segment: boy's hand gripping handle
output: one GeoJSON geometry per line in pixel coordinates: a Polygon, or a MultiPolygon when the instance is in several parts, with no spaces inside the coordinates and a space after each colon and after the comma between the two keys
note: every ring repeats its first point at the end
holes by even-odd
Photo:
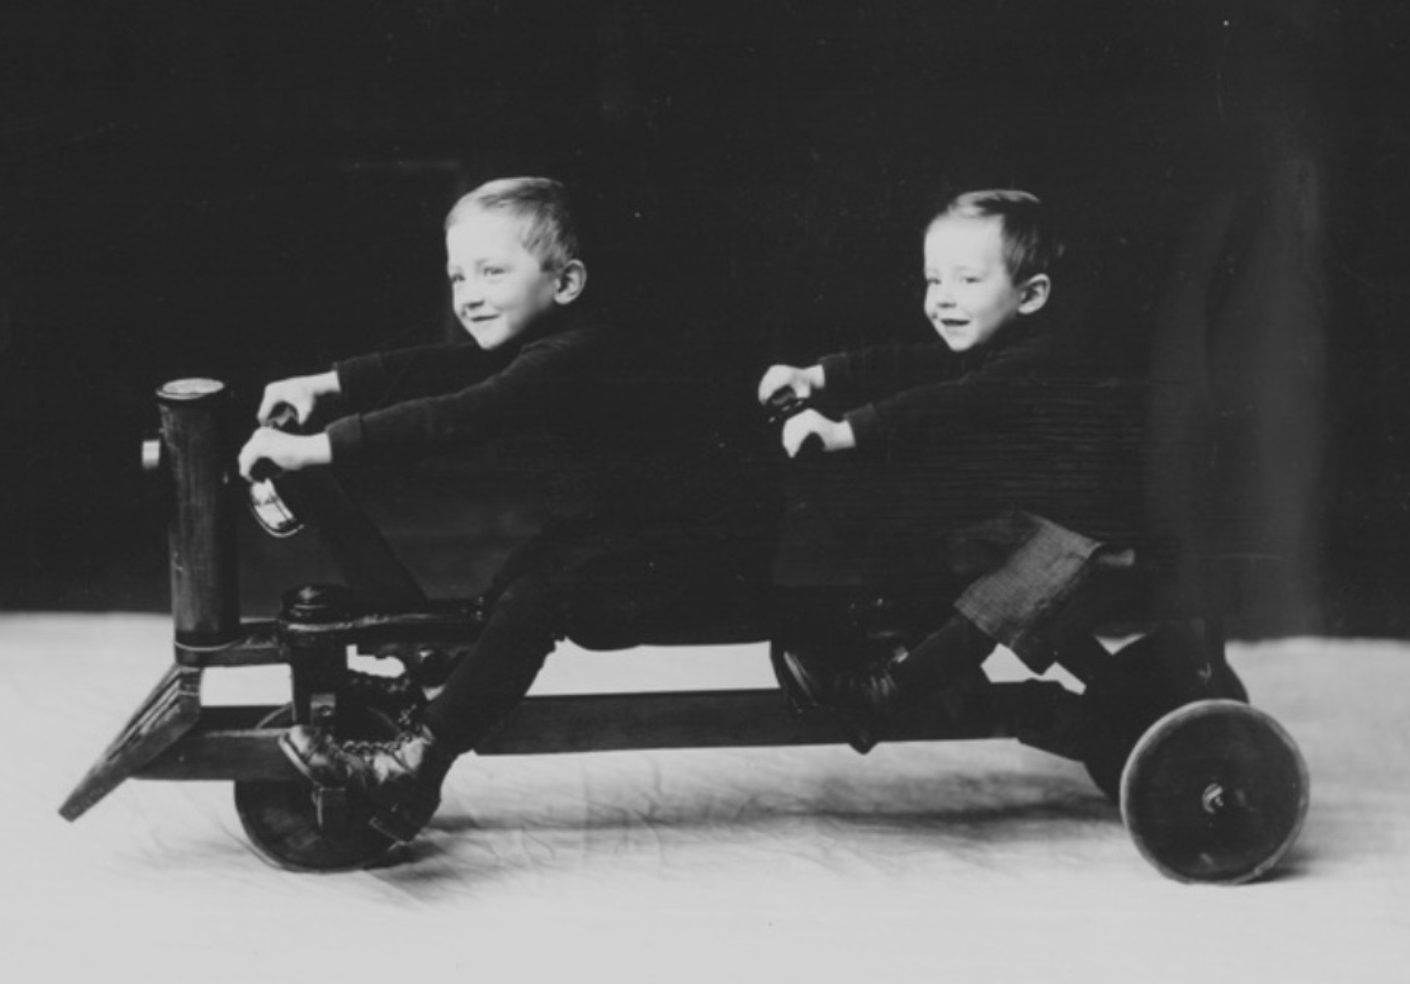
{"type": "Polygon", "coordinates": [[[778,390],[766,401],[765,406],[767,425],[771,428],[779,427],[788,419],[809,408],[810,402],[807,398],[799,396],[789,388],[785,387],[778,390]]]}
{"type": "MultiPolygon", "coordinates": [[[[275,464],[267,459],[260,459],[251,468],[252,479],[248,492],[250,509],[257,522],[270,535],[279,538],[289,537],[301,531],[304,525],[280,495],[274,481],[281,471],[275,464]]],[[[264,426],[287,432],[295,430],[298,423],[297,412],[291,405],[281,403],[275,407],[264,426]]]]}
{"type": "MultiPolygon", "coordinates": [[[[800,397],[792,389],[785,387],[775,392],[765,404],[768,425],[771,429],[781,427],[784,422],[811,407],[811,401],[806,397],[800,397]]],[[[795,456],[795,460],[819,457],[826,452],[821,436],[813,433],[803,442],[795,456]]]]}

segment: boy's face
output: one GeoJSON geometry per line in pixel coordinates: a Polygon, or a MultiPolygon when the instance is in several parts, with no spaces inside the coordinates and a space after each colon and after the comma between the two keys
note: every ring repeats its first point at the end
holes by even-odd
{"type": "Polygon", "coordinates": [[[1046,300],[1049,278],[1040,274],[1016,286],[1004,261],[1001,219],[994,217],[945,216],[934,223],[924,238],[924,258],[927,287],[923,310],[948,348],[959,353],[982,346],[1020,315],[1035,312],[1046,300]]]}
{"type": "Polygon", "coordinates": [[[475,209],[446,231],[447,271],[451,286],[453,310],[466,330],[484,350],[494,350],[522,336],[560,303],[560,275],[543,269],[538,259],[526,250],[521,240],[522,222],[512,215],[475,209]]]}

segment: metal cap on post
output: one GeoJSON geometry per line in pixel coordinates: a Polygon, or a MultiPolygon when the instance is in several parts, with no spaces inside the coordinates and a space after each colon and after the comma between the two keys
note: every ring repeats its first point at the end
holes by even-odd
{"type": "Polygon", "coordinates": [[[236,638],[240,628],[238,577],[235,549],[233,512],[227,487],[232,473],[226,432],[230,400],[225,384],[215,379],[189,378],[167,382],[156,391],[161,413],[162,458],[170,480],[172,511],[169,528],[169,543],[173,616],[176,639],[182,644],[200,646],[216,645],[236,638]]]}

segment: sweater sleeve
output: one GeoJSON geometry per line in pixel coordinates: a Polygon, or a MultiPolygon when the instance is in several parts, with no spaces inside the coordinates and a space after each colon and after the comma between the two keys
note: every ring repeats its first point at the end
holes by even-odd
{"type": "Polygon", "coordinates": [[[1026,382],[1039,380],[1047,368],[1048,347],[1041,337],[1024,344],[1012,346],[966,372],[889,394],[850,410],[844,417],[852,427],[858,450],[888,454],[895,448],[919,449],[942,441],[949,435],[1001,428],[1011,415],[1023,412],[1030,398],[1015,399],[1016,391],[1026,382]]]}
{"type": "Polygon", "coordinates": [[[958,364],[954,354],[942,344],[927,344],[878,346],[824,356],[820,361],[823,371],[828,402],[851,406],[902,390],[952,377],[958,372],[958,364]]]}
{"type": "MultiPolygon", "coordinates": [[[[416,458],[488,440],[505,432],[536,423],[568,419],[581,404],[601,355],[600,335],[585,329],[555,334],[526,345],[501,368],[450,392],[416,397],[338,419],[327,428],[335,464],[353,464],[375,460],[416,458]]],[[[353,369],[354,379],[362,369],[353,369]]]]}
{"type": "Polygon", "coordinates": [[[351,412],[367,412],[409,399],[450,392],[487,378],[508,361],[497,353],[486,352],[469,342],[453,342],[412,347],[360,356],[336,362],[333,368],[338,376],[342,407],[351,412]]]}

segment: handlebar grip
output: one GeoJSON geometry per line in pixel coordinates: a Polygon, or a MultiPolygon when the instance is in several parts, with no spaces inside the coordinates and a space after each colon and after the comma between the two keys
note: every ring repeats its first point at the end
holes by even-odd
{"type": "Polygon", "coordinates": [[[826,453],[826,449],[822,437],[815,433],[809,435],[798,448],[795,460],[810,460],[820,458],[826,453]]]}
{"type": "Polygon", "coordinates": [[[775,392],[766,402],[765,406],[769,426],[777,426],[811,406],[807,398],[797,396],[791,389],[785,387],[775,392]]]}
{"type": "Polygon", "coordinates": [[[267,482],[281,474],[281,469],[268,459],[262,458],[252,464],[250,474],[252,483],[260,483],[267,482]]]}
{"type": "Polygon", "coordinates": [[[273,408],[269,417],[264,425],[285,432],[293,432],[298,426],[299,422],[296,409],[292,405],[285,403],[279,403],[273,408]]]}

